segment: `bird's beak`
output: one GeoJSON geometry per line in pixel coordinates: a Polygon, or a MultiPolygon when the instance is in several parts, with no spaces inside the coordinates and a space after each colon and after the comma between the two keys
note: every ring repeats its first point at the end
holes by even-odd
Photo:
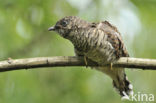
{"type": "Polygon", "coordinates": [[[54,31],[55,30],[55,26],[53,26],[49,28],[48,31],[54,31]]]}

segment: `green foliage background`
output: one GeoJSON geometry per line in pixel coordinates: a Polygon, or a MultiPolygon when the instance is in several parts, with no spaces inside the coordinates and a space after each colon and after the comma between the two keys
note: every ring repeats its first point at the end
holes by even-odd
{"type": "MultiPolygon", "coordinates": [[[[143,58],[156,58],[156,0],[87,0],[0,0],[0,60],[6,60],[8,57],[15,58],[40,57],[45,56],[70,56],[74,55],[73,49],[73,45],[69,41],[62,38],[54,32],[48,32],[47,30],[50,26],[54,25],[56,21],[65,16],[73,15],[78,16],[86,20],[91,21],[95,21],[108,20],[115,24],[119,29],[124,38],[126,44],[131,56],[143,58]],[[122,22],[127,26],[125,28],[120,30],[120,27],[123,28],[123,25],[120,25],[120,21],[125,15],[121,15],[123,10],[128,10],[126,9],[130,10],[134,17],[136,17],[139,22],[139,28],[137,29],[133,28],[137,25],[138,28],[138,23],[134,21],[133,26],[126,22],[122,22]],[[130,31],[121,32],[126,29],[130,31]],[[135,29],[136,32],[133,32],[133,29],[135,29]]],[[[0,103],[119,103],[121,102],[120,98],[114,89],[112,89],[112,80],[102,73],[97,71],[78,67],[70,67],[60,68],[56,68],[49,68],[29,70],[25,70],[15,71],[0,73],[0,103]]],[[[156,71],[126,70],[128,76],[134,87],[135,93],[139,92],[143,93],[154,94],[156,97],[156,84],[155,80],[156,76],[156,71]]],[[[128,16],[127,21],[128,21],[132,18],[128,16]]],[[[128,12],[124,12],[124,14],[128,12]]]]}

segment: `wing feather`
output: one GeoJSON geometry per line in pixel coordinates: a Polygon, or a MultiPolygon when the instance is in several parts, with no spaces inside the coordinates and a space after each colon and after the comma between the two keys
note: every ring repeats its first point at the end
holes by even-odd
{"type": "Polygon", "coordinates": [[[107,40],[112,44],[112,45],[116,51],[117,52],[115,52],[117,57],[128,57],[129,55],[124,45],[121,35],[115,26],[114,26],[107,21],[103,21],[98,23],[93,23],[92,22],[91,27],[95,27],[103,31],[106,36],[107,34],[108,38],[107,40]]]}

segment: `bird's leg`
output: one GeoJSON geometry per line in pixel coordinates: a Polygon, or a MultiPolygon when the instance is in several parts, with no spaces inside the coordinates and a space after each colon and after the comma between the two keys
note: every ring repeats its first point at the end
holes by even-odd
{"type": "Polygon", "coordinates": [[[113,63],[110,63],[110,69],[111,71],[113,67],[113,63]]]}
{"type": "Polygon", "coordinates": [[[87,58],[88,57],[84,56],[84,61],[87,69],[88,66],[87,59],[87,58]]]}

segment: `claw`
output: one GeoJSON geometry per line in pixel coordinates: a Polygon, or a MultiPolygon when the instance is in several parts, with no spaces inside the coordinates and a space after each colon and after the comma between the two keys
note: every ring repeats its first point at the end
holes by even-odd
{"type": "Polygon", "coordinates": [[[12,58],[9,57],[7,60],[7,61],[10,65],[12,62],[12,58]]]}

